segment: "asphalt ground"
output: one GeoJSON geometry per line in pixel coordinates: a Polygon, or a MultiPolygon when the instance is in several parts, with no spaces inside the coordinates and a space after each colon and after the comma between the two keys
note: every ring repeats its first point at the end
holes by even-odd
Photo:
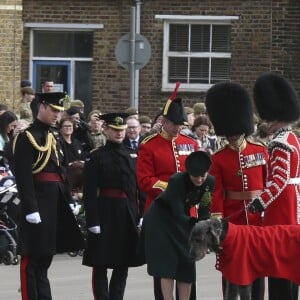
{"type": "MultiPolygon", "coordinates": [[[[82,256],[71,257],[66,254],[62,255],[56,255],[49,270],[49,277],[51,284],[53,300],[88,300],[93,299],[91,288],[91,268],[81,265],[82,256]]],[[[221,276],[219,272],[215,270],[214,266],[215,262],[215,255],[211,253],[206,256],[203,260],[197,263],[197,299],[212,300],[221,300],[221,276]]],[[[147,273],[145,266],[134,268],[130,268],[124,300],[153,300],[152,278],[147,273]]],[[[9,265],[0,264],[0,300],[20,300],[22,295],[18,291],[20,286],[19,277],[19,266],[9,265]]]]}

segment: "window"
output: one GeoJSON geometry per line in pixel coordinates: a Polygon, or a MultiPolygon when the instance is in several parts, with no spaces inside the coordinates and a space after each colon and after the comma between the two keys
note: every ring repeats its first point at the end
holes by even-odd
{"type": "Polygon", "coordinates": [[[30,46],[29,69],[29,76],[36,91],[41,93],[42,89],[42,82],[47,79],[54,80],[54,91],[64,91],[73,99],[79,99],[83,101],[85,105],[85,112],[88,113],[92,105],[92,71],[94,38],[94,33],[100,29],[104,28],[103,24],[52,23],[25,23],[24,26],[30,29],[30,46]]]}
{"type": "Polygon", "coordinates": [[[34,34],[34,43],[33,56],[39,57],[43,56],[44,57],[93,57],[92,51],[93,47],[93,32],[59,31],[40,31],[36,30],[34,34]]]}
{"type": "MultiPolygon", "coordinates": [[[[181,81],[181,90],[190,91],[197,91],[206,90],[214,84],[218,82],[230,80],[231,66],[231,28],[230,19],[219,17],[214,17],[202,16],[187,18],[189,17],[183,17],[176,19],[176,16],[160,16],[165,19],[164,24],[163,67],[162,90],[167,91],[172,90],[177,81],[181,81]]],[[[231,19],[236,19],[236,17],[232,17],[231,19]]]]}

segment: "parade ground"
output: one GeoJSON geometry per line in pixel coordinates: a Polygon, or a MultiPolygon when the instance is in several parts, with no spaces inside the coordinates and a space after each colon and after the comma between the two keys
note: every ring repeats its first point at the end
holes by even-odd
{"type": "MultiPolygon", "coordinates": [[[[93,300],[91,289],[91,268],[81,265],[81,256],[71,257],[65,254],[63,255],[56,255],[49,270],[49,278],[51,282],[53,300],[93,300]]],[[[215,254],[209,254],[201,261],[197,263],[197,283],[198,295],[197,299],[212,300],[221,300],[221,276],[219,272],[215,270],[215,254]]],[[[135,268],[130,268],[124,300],[154,300],[152,286],[152,277],[148,276],[146,270],[146,266],[135,268]]],[[[11,265],[7,266],[2,264],[0,266],[0,276],[1,280],[0,287],[0,299],[5,300],[20,300],[22,295],[18,291],[20,286],[19,279],[19,265],[15,266],[11,265]]]]}

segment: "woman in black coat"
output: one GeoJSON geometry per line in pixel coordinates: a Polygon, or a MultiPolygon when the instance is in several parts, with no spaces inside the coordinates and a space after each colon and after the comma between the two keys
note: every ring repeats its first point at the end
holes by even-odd
{"type": "Polygon", "coordinates": [[[189,299],[191,283],[195,281],[195,263],[189,255],[189,249],[188,240],[190,232],[194,224],[197,220],[209,217],[209,210],[210,196],[214,186],[214,178],[207,173],[211,163],[209,155],[201,151],[193,152],[186,160],[186,168],[187,172],[177,173],[170,178],[167,189],[162,193],[158,197],[153,203],[146,214],[143,221],[141,243],[146,262],[149,275],[160,278],[164,300],[173,299],[173,292],[174,280],[177,281],[179,300],[189,299]],[[190,217],[190,210],[195,204],[199,204],[199,212],[198,217],[190,217]]]}
{"type": "Polygon", "coordinates": [[[88,232],[87,245],[82,264],[93,267],[93,274],[92,283],[94,299],[123,299],[128,271],[128,267],[139,265],[136,259],[136,249],[138,238],[138,233],[137,226],[139,221],[138,210],[137,187],[135,169],[137,154],[123,144],[126,126],[124,114],[116,114],[112,113],[100,116],[105,121],[104,128],[104,132],[107,138],[107,142],[105,146],[100,147],[93,151],[85,163],[84,176],[84,197],[88,232]],[[108,283],[107,272],[108,267],[113,269],[109,285],[108,283]]]}

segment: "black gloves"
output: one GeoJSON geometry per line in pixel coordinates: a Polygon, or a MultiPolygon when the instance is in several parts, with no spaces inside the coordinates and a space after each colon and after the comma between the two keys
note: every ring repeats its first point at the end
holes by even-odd
{"type": "Polygon", "coordinates": [[[248,206],[248,210],[253,213],[256,213],[264,211],[264,207],[263,206],[259,200],[259,198],[258,200],[257,198],[253,200],[248,206]]]}

